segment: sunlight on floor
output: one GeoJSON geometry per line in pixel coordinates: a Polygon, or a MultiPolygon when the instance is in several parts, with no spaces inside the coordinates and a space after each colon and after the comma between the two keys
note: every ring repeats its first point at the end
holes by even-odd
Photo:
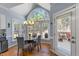
{"type": "Polygon", "coordinates": [[[58,48],[62,50],[67,51],[69,55],[71,52],[71,45],[70,41],[64,40],[62,41],[64,42],[60,41],[58,43],[58,48]]]}

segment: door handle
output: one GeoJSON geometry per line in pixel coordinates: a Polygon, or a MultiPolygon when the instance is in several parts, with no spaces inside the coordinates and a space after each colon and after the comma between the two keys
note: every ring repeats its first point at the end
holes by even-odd
{"type": "Polygon", "coordinates": [[[74,35],[73,37],[72,35],[72,39],[75,39],[74,35]]]}
{"type": "Polygon", "coordinates": [[[73,40],[72,42],[71,40],[71,43],[75,43],[77,42],[73,40]]]}
{"type": "Polygon", "coordinates": [[[72,36],[71,43],[76,43],[75,38],[76,37],[72,36]]]}

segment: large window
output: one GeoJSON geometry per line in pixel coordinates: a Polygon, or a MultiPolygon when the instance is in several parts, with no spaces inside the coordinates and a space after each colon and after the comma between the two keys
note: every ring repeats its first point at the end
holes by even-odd
{"type": "Polygon", "coordinates": [[[37,35],[41,34],[43,39],[44,38],[46,37],[44,36],[46,32],[48,35],[48,31],[49,17],[49,12],[46,10],[40,7],[37,8],[33,9],[32,12],[31,11],[27,18],[26,22],[28,31],[29,33],[27,34],[32,33],[37,33],[37,35]]]}

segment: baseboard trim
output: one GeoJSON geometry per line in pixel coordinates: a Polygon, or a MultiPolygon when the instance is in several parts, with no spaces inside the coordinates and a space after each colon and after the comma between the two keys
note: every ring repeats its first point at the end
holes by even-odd
{"type": "Polygon", "coordinates": [[[55,53],[58,57],[59,55],[52,49],[48,49],[53,53],[55,53]]]}
{"type": "Polygon", "coordinates": [[[49,50],[54,53],[58,56],[69,56],[65,54],[62,54],[59,52],[52,49],[49,50]]]}
{"type": "Polygon", "coordinates": [[[16,46],[18,44],[14,44],[12,45],[11,45],[7,48],[10,48],[16,46]]]}

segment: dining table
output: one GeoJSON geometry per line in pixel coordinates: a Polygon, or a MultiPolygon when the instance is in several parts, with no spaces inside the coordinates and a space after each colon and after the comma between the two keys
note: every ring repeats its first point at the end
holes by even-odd
{"type": "Polygon", "coordinates": [[[33,40],[25,40],[25,44],[30,43],[35,43],[37,41],[33,40]]]}
{"type": "Polygon", "coordinates": [[[25,44],[31,44],[30,48],[33,50],[36,46],[37,45],[35,40],[25,40],[25,44]]]}

